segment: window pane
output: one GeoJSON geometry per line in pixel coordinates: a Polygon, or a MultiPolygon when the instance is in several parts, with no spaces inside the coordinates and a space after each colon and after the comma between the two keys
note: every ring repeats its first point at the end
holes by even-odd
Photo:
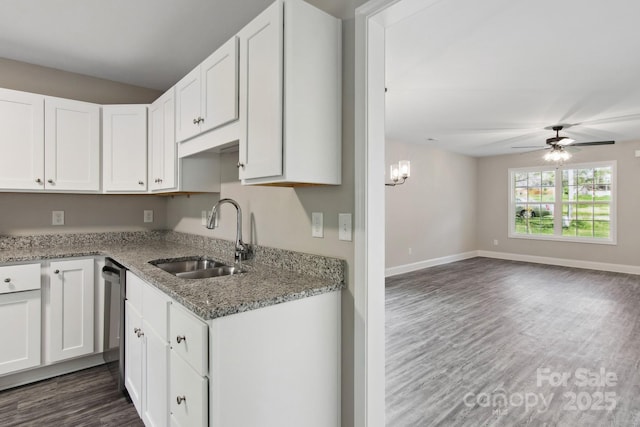
{"type": "Polygon", "coordinates": [[[609,184],[596,184],[595,195],[595,200],[598,201],[610,201],[611,199],[611,185],[609,184]]]}
{"type": "Polygon", "coordinates": [[[544,202],[555,202],[555,187],[542,187],[541,192],[541,201],[544,202]]]}
{"type": "Polygon", "coordinates": [[[603,238],[609,238],[610,234],[610,222],[606,221],[594,221],[594,237],[603,238]]]}
{"type": "Polygon", "coordinates": [[[528,186],[531,187],[539,187],[541,184],[541,172],[531,172],[529,173],[528,174],[528,186]]]}
{"type": "Polygon", "coordinates": [[[527,198],[527,194],[528,192],[526,187],[516,187],[515,190],[515,201],[518,202],[526,202],[527,198]]]}
{"type": "Polygon", "coordinates": [[[593,237],[593,221],[577,221],[577,236],[582,237],[593,237]]]}
{"type": "Polygon", "coordinates": [[[555,171],[544,171],[546,172],[542,172],[542,181],[541,185],[544,186],[551,187],[555,187],[555,171]]]}
{"type": "Polygon", "coordinates": [[[578,185],[588,185],[593,184],[593,169],[579,169],[577,170],[578,178],[578,185]]]}
{"type": "Polygon", "coordinates": [[[611,184],[611,167],[606,167],[602,168],[598,168],[594,169],[594,173],[595,181],[598,184],[611,184]]]}
{"type": "Polygon", "coordinates": [[[594,207],[593,212],[593,216],[594,220],[606,221],[610,221],[610,205],[606,204],[595,204],[594,207]]]}
{"type": "Polygon", "coordinates": [[[514,174],[514,178],[515,186],[518,187],[526,187],[527,185],[527,173],[523,172],[517,172],[514,174]]]}
{"type": "Polygon", "coordinates": [[[540,202],[541,200],[541,191],[540,187],[529,187],[528,190],[528,201],[531,202],[540,202]]]}
{"type": "Polygon", "coordinates": [[[577,207],[577,219],[580,220],[592,220],[593,218],[593,205],[589,204],[578,204],[577,207]]]}

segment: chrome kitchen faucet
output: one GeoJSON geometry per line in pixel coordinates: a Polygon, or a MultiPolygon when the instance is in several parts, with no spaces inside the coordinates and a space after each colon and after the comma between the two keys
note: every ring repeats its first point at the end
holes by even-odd
{"type": "Polygon", "coordinates": [[[235,247],[235,262],[239,263],[243,260],[248,259],[251,252],[249,245],[245,244],[242,239],[242,212],[238,203],[232,199],[228,198],[225,198],[220,200],[214,205],[208,218],[206,227],[209,229],[214,229],[218,227],[219,218],[218,217],[218,212],[221,205],[227,203],[231,204],[236,208],[237,214],[237,229],[235,247]]]}

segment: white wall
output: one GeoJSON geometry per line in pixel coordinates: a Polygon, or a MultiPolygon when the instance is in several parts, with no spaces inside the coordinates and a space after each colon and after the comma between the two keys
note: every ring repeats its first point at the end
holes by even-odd
{"type": "Polygon", "coordinates": [[[394,141],[386,141],[386,165],[402,160],[411,160],[411,176],[404,185],[386,188],[386,265],[387,269],[465,253],[476,250],[477,201],[475,189],[475,183],[477,175],[477,159],[425,145],[410,144],[394,141]]]}
{"type": "Polygon", "coordinates": [[[608,245],[517,239],[508,237],[508,169],[515,167],[537,166],[545,163],[540,152],[517,155],[509,155],[480,158],[478,162],[478,176],[476,189],[478,196],[478,249],[483,250],[509,253],[636,266],[640,265],[640,229],[638,225],[637,214],[640,210],[640,158],[634,157],[635,150],[640,150],[640,141],[604,146],[583,147],[568,163],[617,160],[617,226],[617,245],[608,245]],[[493,239],[498,239],[498,246],[493,245],[493,239]]]}

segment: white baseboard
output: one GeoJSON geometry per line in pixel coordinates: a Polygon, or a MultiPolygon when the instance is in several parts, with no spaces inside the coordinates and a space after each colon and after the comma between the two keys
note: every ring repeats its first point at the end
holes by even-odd
{"type": "Polygon", "coordinates": [[[481,250],[477,250],[418,262],[389,268],[385,269],[385,277],[389,277],[435,266],[463,260],[476,257],[483,257],[499,259],[543,264],[577,268],[640,275],[640,266],[627,265],[570,259],[538,256],[481,250]]]}
{"type": "Polygon", "coordinates": [[[105,363],[102,352],[101,353],[54,364],[25,370],[14,374],[10,374],[0,377],[0,391],[15,387],[58,376],[96,366],[100,365],[105,363]]]}
{"type": "Polygon", "coordinates": [[[526,262],[560,266],[614,272],[640,275],[640,266],[624,265],[618,264],[569,259],[518,254],[480,250],[478,250],[476,256],[491,258],[526,262]]]}
{"type": "Polygon", "coordinates": [[[463,253],[451,255],[403,265],[387,268],[385,271],[385,277],[389,277],[439,265],[446,264],[472,258],[479,256],[477,250],[463,253]]]}

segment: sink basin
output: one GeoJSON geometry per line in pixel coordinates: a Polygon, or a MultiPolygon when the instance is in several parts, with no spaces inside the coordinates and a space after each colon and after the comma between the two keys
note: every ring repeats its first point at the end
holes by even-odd
{"type": "Polygon", "coordinates": [[[192,257],[190,258],[182,258],[174,260],[158,260],[150,261],[151,264],[161,269],[178,277],[188,279],[196,279],[225,276],[241,273],[241,269],[235,266],[230,266],[212,259],[201,257],[192,257]]]}

